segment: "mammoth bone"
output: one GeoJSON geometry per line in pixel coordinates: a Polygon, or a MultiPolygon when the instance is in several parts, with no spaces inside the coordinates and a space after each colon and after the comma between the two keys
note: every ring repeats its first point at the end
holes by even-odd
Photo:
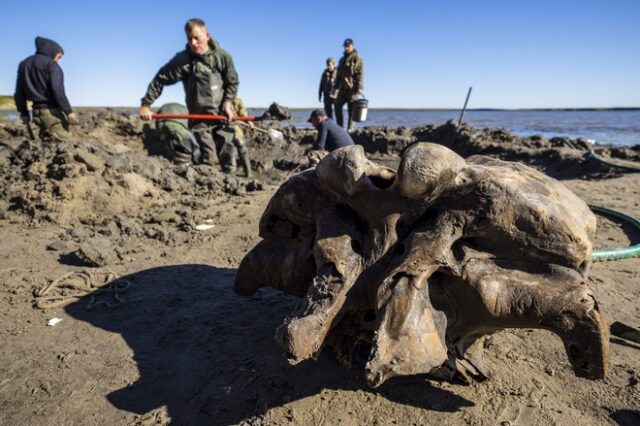
{"type": "Polygon", "coordinates": [[[260,220],[260,241],[243,259],[236,277],[234,291],[250,296],[261,286],[269,286],[303,298],[299,306],[276,331],[276,339],[292,364],[317,356],[324,347],[333,348],[339,358],[353,365],[360,359],[364,363],[368,383],[375,388],[393,376],[427,374],[449,379],[456,377],[466,381],[490,377],[482,356],[484,336],[504,328],[537,328],[549,330],[561,338],[576,375],[597,380],[606,375],[608,356],[608,329],[586,281],[592,252],[591,238],[597,221],[586,204],[562,184],[524,165],[481,156],[464,159],[442,145],[418,142],[405,151],[397,172],[369,161],[360,145],[341,148],[327,155],[316,167],[293,176],[278,189],[260,220]]]}

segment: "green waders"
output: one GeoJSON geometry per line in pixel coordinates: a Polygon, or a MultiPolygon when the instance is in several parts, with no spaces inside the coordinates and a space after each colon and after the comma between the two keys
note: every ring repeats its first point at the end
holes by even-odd
{"type": "Polygon", "coordinates": [[[41,108],[32,110],[33,119],[34,123],[39,127],[39,137],[43,140],[66,141],[70,139],[71,135],[69,131],[68,122],[64,113],[59,108],[41,108]]]}
{"type": "Polygon", "coordinates": [[[228,149],[231,153],[232,157],[230,160],[233,164],[232,168],[234,173],[236,168],[236,164],[239,162],[247,178],[251,176],[251,166],[249,157],[248,152],[244,138],[241,133],[236,132],[233,141],[233,151],[230,146],[228,149]]]}
{"type": "Polygon", "coordinates": [[[244,138],[238,135],[236,128],[237,125],[225,123],[211,128],[211,123],[202,121],[191,125],[191,129],[198,140],[202,153],[202,163],[211,165],[215,164],[216,153],[223,173],[230,174],[235,174],[237,167],[239,161],[247,177],[251,175],[250,162],[248,156],[248,152],[244,138]]]}
{"type": "MultiPolygon", "coordinates": [[[[218,158],[221,168],[224,173],[232,173],[235,169],[235,148],[233,144],[233,138],[234,134],[233,129],[229,124],[214,125],[213,128],[211,122],[194,120],[190,122],[190,127],[196,138],[201,149],[202,157],[202,163],[214,166],[216,162],[216,157],[218,158]]],[[[204,112],[207,114],[215,114],[211,112],[204,112]]]]}

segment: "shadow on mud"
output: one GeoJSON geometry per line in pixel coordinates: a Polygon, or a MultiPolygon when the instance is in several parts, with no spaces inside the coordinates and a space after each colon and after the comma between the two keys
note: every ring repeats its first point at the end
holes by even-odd
{"type": "Polygon", "coordinates": [[[620,426],[635,426],[640,424],[640,411],[634,410],[617,410],[610,414],[610,418],[617,424],[620,426]]]}
{"type": "MultiPolygon", "coordinates": [[[[165,405],[174,424],[229,424],[262,414],[272,408],[319,393],[324,389],[369,391],[359,372],[346,370],[326,356],[292,367],[286,363],[273,337],[274,330],[294,307],[298,299],[267,290],[260,290],[255,296],[248,298],[233,294],[232,285],[237,270],[200,265],[177,265],[149,269],[123,277],[131,282],[123,305],[114,309],[101,308],[88,311],[86,298],[65,308],[68,314],[102,329],[121,334],[133,351],[139,374],[138,381],[105,396],[116,408],[142,415],[165,405]]],[[[375,392],[390,400],[426,409],[449,412],[475,404],[463,398],[414,378],[391,381],[375,392]]]]}

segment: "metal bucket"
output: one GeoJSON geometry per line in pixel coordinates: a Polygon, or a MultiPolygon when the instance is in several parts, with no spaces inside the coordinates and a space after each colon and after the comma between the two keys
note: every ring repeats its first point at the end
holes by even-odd
{"type": "Polygon", "coordinates": [[[352,121],[357,122],[365,122],[367,117],[368,107],[368,100],[365,98],[361,98],[354,101],[352,115],[352,121]]]}

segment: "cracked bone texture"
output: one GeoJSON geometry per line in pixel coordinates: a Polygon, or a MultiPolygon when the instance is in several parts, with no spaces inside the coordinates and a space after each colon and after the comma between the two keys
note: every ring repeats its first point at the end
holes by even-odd
{"type": "Polygon", "coordinates": [[[264,285],[302,297],[300,304],[276,331],[276,338],[291,364],[315,357],[324,349],[332,349],[339,359],[352,366],[363,366],[368,383],[375,388],[393,376],[425,374],[447,379],[482,380],[491,375],[482,358],[483,338],[504,328],[536,328],[549,330],[561,338],[575,374],[590,379],[604,379],[608,362],[608,330],[599,307],[586,284],[592,250],[591,240],[597,221],[586,204],[561,183],[527,166],[482,156],[461,157],[442,145],[419,141],[404,152],[397,172],[369,161],[360,145],[342,148],[330,153],[314,168],[293,176],[279,188],[267,207],[259,224],[262,241],[243,258],[235,281],[235,291],[248,296],[264,285]]]}

